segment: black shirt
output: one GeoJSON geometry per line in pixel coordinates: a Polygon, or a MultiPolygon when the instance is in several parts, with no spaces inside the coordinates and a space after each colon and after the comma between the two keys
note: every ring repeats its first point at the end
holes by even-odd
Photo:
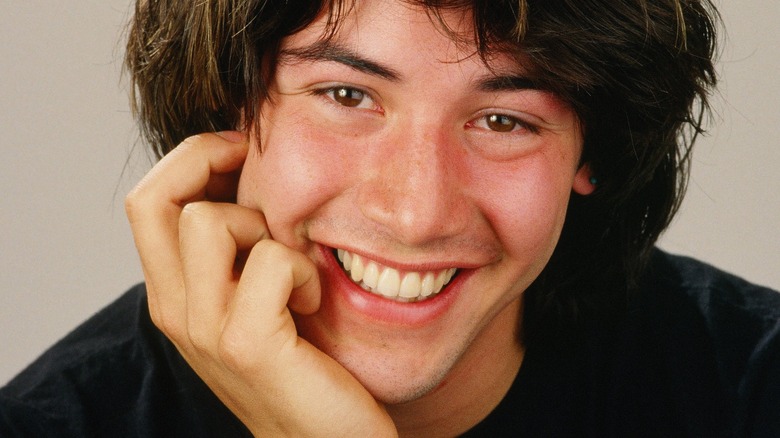
{"type": "MultiPolygon", "coordinates": [[[[521,369],[507,395],[495,410],[466,436],[615,436],[755,436],[780,437],[780,295],[695,261],[657,251],[635,302],[624,321],[614,330],[585,333],[574,348],[527,350],[521,369]]],[[[250,436],[245,428],[192,371],[173,346],[150,322],[144,286],[139,284],[52,347],[0,391],[0,436],[76,436],[211,437],[250,436]]]]}

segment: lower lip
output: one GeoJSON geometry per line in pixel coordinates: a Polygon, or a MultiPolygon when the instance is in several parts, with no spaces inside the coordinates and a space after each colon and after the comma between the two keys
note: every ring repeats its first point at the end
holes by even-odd
{"type": "Polygon", "coordinates": [[[422,327],[441,317],[454,303],[462,285],[474,270],[466,270],[459,272],[445,288],[433,297],[420,301],[407,303],[390,300],[369,292],[360,287],[348,278],[333,254],[332,249],[320,246],[320,255],[324,263],[322,271],[323,301],[323,306],[331,305],[334,310],[341,308],[341,305],[346,305],[352,315],[361,315],[375,323],[379,322],[391,325],[413,327],[422,327]]]}

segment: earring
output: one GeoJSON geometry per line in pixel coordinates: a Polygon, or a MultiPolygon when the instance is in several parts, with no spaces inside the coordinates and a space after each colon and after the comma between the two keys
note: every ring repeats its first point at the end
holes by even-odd
{"type": "Polygon", "coordinates": [[[594,176],[592,176],[589,178],[589,182],[593,185],[595,186],[598,185],[599,180],[594,176]]]}

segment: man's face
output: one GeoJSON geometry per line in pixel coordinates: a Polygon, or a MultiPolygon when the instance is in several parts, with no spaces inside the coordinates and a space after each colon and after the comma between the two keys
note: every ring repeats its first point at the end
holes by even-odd
{"type": "MultiPolygon", "coordinates": [[[[239,203],[264,212],[272,238],[308,255],[319,267],[323,302],[317,314],[295,317],[299,334],[347,368],[379,400],[398,403],[421,396],[442,382],[464,355],[487,354],[486,348],[509,338],[515,347],[523,291],[541,271],[554,249],[562,227],[571,189],[587,193],[587,170],[577,170],[582,140],[575,113],[552,94],[531,88],[522,77],[523,67],[497,56],[487,68],[471,45],[457,44],[441,32],[424,10],[398,1],[359,2],[330,41],[322,46],[323,19],[284,41],[269,102],[264,104],[259,130],[262,144],[251,148],[239,186],[239,203]],[[346,268],[337,255],[352,263],[346,268]]],[[[471,36],[470,16],[448,12],[448,25],[471,36]]]]}

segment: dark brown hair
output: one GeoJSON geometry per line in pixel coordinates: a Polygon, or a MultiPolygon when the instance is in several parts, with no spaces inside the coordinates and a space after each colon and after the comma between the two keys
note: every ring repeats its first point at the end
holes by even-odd
{"type": "MultiPolygon", "coordinates": [[[[717,12],[708,0],[404,0],[426,6],[434,19],[444,7],[473,10],[475,42],[484,60],[497,50],[530,60],[534,82],[560,96],[574,108],[583,125],[585,142],[582,162],[590,166],[599,182],[596,192],[588,197],[573,195],[561,239],[548,266],[525,295],[524,333],[526,342],[548,342],[560,334],[575,333],[581,323],[597,322],[621,312],[638,282],[656,240],[669,223],[681,201],[687,179],[690,149],[701,128],[709,91],[716,82],[713,64],[717,12]]],[[[322,13],[329,13],[334,27],[351,6],[352,0],[210,0],[187,2],[180,0],[139,0],[130,29],[125,62],[133,84],[133,106],[144,135],[157,155],[161,157],[187,136],[206,131],[240,128],[241,116],[249,123],[256,123],[260,105],[264,102],[281,40],[308,25],[322,13]]]]}

